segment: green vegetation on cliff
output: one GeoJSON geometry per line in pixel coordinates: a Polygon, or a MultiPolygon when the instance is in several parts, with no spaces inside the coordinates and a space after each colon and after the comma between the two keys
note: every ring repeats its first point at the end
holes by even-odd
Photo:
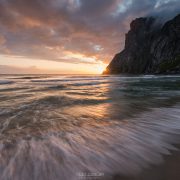
{"type": "Polygon", "coordinates": [[[174,71],[175,73],[177,69],[178,70],[180,67],[180,55],[179,55],[173,60],[164,60],[159,66],[159,73],[168,73],[170,71],[174,71]]]}

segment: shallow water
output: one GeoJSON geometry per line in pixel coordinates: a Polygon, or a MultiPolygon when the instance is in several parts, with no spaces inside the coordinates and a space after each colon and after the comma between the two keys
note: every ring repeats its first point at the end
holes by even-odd
{"type": "Polygon", "coordinates": [[[163,155],[171,154],[171,150],[175,150],[174,144],[179,143],[180,125],[180,76],[136,76],[131,77],[119,76],[79,76],[21,75],[17,76],[9,75],[0,75],[0,82],[0,180],[54,180],[58,179],[67,180],[100,178],[98,179],[111,178],[114,174],[131,175],[135,175],[152,164],[157,164],[163,161],[163,155]]]}

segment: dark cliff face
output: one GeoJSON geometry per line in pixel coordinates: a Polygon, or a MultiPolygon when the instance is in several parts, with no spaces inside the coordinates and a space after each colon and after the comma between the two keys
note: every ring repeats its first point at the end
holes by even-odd
{"type": "Polygon", "coordinates": [[[125,47],[123,51],[115,55],[115,56],[109,65],[108,65],[104,74],[117,74],[121,73],[134,74],[142,74],[165,73],[180,73],[180,14],[173,19],[167,22],[162,26],[161,26],[156,23],[154,18],[138,18],[131,22],[130,27],[130,31],[126,34],[125,47]]]}

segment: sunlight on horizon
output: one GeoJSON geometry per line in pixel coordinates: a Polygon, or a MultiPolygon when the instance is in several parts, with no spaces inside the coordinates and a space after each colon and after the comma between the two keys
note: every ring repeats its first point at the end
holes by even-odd
{"type": "MultiPolygon", "coordinates": [[[[13,56],[4,56],[0,55],[0,62],[1,66],[5,66],[4,67],[13,69],[16,73],[17,70],[17,74],[25,71],[25,72],[34,74],[35,73],[40,73],[59,74],[101,74],[105,68],[106,68],[107,64],[105,64],[101,61],[97,61],[94,58],[94,62],[83,62],[81,61],[80,63],[60,62],[51,60],[33,59],[23,57],[13,56]]],[[[89,58],[82,55],[78,57],[82,57],[87,59],[89,58]]],[[[10,69],[9,72],[7,71],[8,75],[12,71],[10,69]]]]}

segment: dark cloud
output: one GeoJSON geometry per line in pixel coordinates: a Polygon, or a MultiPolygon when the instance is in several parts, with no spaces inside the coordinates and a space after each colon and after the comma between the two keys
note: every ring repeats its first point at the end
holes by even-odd
{"type": "Polygon", "coordinates": [[[94,57],[105,62],[110,61],[113,55],[124,47],[124,34],[129,28],[129,24],[131,20],[137,17],[154,15],[166,19],[173,17],[180,11],[180,0],[113,0],[35,0],[0,0],[0,54],[16,55],[38,59],[45,59],[59,61],[71,61],[76,63],[78,62],[77,58],[73,58],[72,53],[77,54],[82,54],[88,57],[94,57]]]}

